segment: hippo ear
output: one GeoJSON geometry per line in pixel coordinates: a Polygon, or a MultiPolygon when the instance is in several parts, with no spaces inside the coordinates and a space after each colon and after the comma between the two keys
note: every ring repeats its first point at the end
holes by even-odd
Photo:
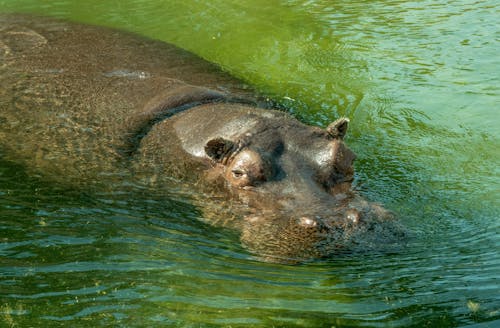
{"type": "Polygon", "coordinates": [[[348,129],[349,119],[344,117],[338,119],[329,125],[326,130],[331,137],[335,139],[343,139],[346,134],[348,129]]]}
{"type": "Polygon", "coordinates": [[[204,148],[207,155],[212,159],[217,162],[222,162],[228,157],[229,157],[234,150],[235,146],[235,143],[229,140],[220,137],[211,140],[207,142],[204,148]]]}

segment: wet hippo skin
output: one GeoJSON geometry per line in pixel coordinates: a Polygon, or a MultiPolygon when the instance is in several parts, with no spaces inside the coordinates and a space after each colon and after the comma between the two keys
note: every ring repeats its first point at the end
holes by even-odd
{"type": "Polygon", "coordinates": [[[227,226],[240,230],[242,244],[262,260],[292,262],[333,256],[343,251],[402,240],[405,233],[390,213],[380,206],[365,200],[352,190],[355,155],[344,142],[350,120],[341,117],[325,129],[305,125],[282,111],[274,110],[256,96],[249,87],[196,56],[168,44],[121,31],[31,16],[3,15],[0,19],[0,146],[7,159],[24,165],[27,171],[64,184],[83,187],[126,179],[146,181],[151,188],[160,189],[173,179],[220,201],[219,207],[231,209],[231,219],[222,219],[212,205],[203,210],[209,223],[227,226]]]}

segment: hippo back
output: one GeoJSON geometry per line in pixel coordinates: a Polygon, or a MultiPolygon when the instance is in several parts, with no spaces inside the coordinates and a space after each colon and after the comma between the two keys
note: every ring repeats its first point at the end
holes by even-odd
{"type": "Polygon", "coordinates": [[[52,177],[64,176],[64,180],[93,181],[96,174],[103,176],[120,170],[121,152],[125,137],[138,132],[145,123],[130,121],[148,107],[168,106],[169,99],[163,96],[181,97],[185,103],[203,101],[208,89],[220,92],[217,97],[222,98],[229,94],[233,97],[253,99],[250,88],[213,65],[188,52],[166,43],[141,37],[134,34],[101,27],[85,25],[38,17],[19,15],[0,15],[0,138],[7,157],[22,163],[28,168],[52,177]],[[202,86],[198,90],[192,86],[202,86]]]}

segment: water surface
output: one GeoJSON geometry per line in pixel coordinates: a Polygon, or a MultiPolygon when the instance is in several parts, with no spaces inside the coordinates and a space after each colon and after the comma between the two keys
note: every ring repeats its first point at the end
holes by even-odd
{"type": "Polygon", "coordinates": [[[393,254],[368,254],[342,257],[294,266],[258,262],[239,244],[238,237],[233,231],[213,228],[202,223],[200,211],[174,190],[169,197],[145,196],[141,186],[123,185],[111,192],[104,190],[81,191],[54,185],[45,179],[27,176],[22,167],[0,160],[0,321],[2,326],[268,326],[330,327],[335,326],[396,327],[449,327],[475,325],[493,327],[500,325],[499,185],[500,127],[499,102],[500,68],[500,7],[496,1],[352,1],[341,3],[330,1],[205,1],[187,0],[63,1],[0,0],[0,12],[26,11],[129,30],[191,50],[251,84],[304,121],[322,127],[342,114],[351,118],[352,127],[348,142],[358,153],[356,187],[369,199],[382,202],[397,212],[414,236],[403,251],[393,254]]]}

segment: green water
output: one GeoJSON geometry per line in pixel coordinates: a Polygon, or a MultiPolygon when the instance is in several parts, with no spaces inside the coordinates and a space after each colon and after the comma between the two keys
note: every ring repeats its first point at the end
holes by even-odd
{"type": "Polygon", "coordinates": [[[209,227],[198,220],[201,213],[186,200],[172,194],[172,199],[145,196],[139,186],[125,186],[120,193],[102,191],[86,194],[56,186],[26,175],[20,167],[0,161],[0,327],[105,326],[206,326],[282,326],[451,327],[477,324],[481,327],[500,326],[500,298],[498,278],[500,274],[500,173],[499,169],[500,149],[500,6],[497,1],[275,1],[191,1],[48,1],[0,0],[0,12],[27,11],[129,30],[187,48],[249,82],[304,121],[323,127],[341,114],[351,118],[352,128],[348,143],[358,152],[356,187],[368,198],[382,202],[397,212],[414,236],[402,252],[395,254],[368,254],[294,266],[256,262],[240,245],[235,232],[209,227]]]}

